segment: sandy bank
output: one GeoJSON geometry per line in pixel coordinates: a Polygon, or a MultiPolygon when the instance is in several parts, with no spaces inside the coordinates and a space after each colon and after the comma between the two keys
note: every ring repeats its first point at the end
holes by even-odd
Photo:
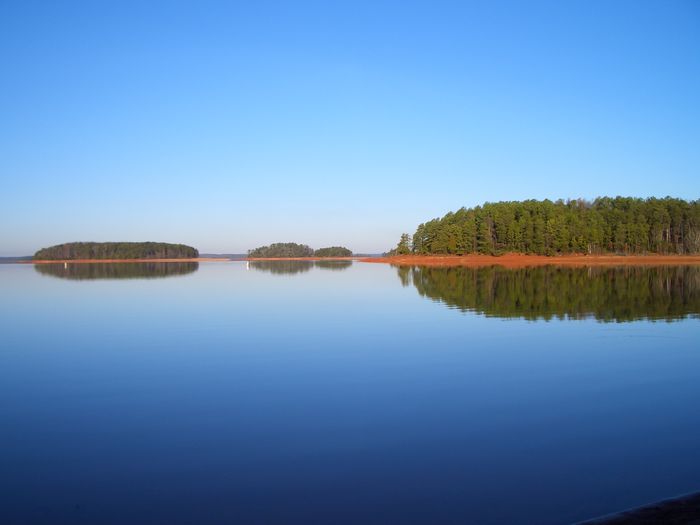
{"type": "Polygon", "coordinates": [[[341,261],[346,260],[350,261],[355,260],[361,260],[361,257],[351,256],[346,257],[282,257],[260,258],[246,258],[234,259],[232,260],[247,261],[341,261]]]}
{"type": "Polygon", "coordinates": [[[97,259],[55,260],[35,260],[21,261],[25,264],[61,264],[65,263],[74,264],[101,263],[136,263],[157,262],[161,263],[166,262],[223,262],[229,261],[229,259],[223,258],[144,258],[140,259],[97,259]]]}
{"type": "Polygon", "coordinates": [[[497,265],[514,268],[532,266],[554,265],[567,266],[612,266],[635,265],[700,265],[700,255],[652,255],[642,256],[592,255],[541,256],[537,255],[507,254],[502,256],[473,255],[457,256],[427,256],[413,255],[386,257],[307,257],[285,258],[239,258],[235,259],[208,257],[194,258],[119,259],[36,260],[17,261],[21,264],[52,264],[125,263],[166,262],[217,262],[240,261],[356,261],[372,263],[383,263],[401,266],[461,266],[476,267],[497,265]]]}
{"type": "Polygon", "coordinates": [[[502,256],[473,255],[457,256],[426,256],[416,255],[370,258],[361,258],[361,262],[378,263],[387,263],[400,266],[461,266],[476,267],[497,265],[513,268],[549,265],[572,266],[609,266],[638,265],[700,265],[700,255],[657,255],[635,256],[599,255],[582,255],[548,256],[513,254],[507,254],[502,256]]]}

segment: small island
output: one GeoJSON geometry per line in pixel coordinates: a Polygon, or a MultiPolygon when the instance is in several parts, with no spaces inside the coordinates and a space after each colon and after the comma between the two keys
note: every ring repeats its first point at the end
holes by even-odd
{"type": "Polygon", "coordinates": [[[330,247],[322,248],[315,250],[314,255],[315,257],[324,258],[331,257],[335,258],[340,257],[350,257],[354,254],[350,249],[340,246],[334,246],[330,247]]]}
{"type": "Polygon", "coordinates": [[[287,243],[276,243],[266,246],[262,246],[248,251],[248,258],[304,258],[313,257],[315,251],[307,245],[289,242],[287,243]]]}
{"type": "Polygon", "coordinates": [[[33,262],[46,261],[103,261],[146,260],[197,259],[199,255],[198,250],[187,245],[156,242],[72,242],[57,245],[38,250],[33,257],[33,262]]]}
{"type": "Polygon", "coordinates": [[[315,250],[305,244],[289,243],[276,243],[266,246],[262,246],[248,251],[248,258],[253,259],[303,259],[326,258],[345,258],[352,257],[353,253],[350,249],[340,246],[326,247],[315,250]]]}

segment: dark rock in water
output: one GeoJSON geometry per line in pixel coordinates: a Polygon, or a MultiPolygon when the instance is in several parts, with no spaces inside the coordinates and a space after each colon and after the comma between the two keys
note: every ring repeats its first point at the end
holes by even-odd
{"type": "Polygon", "coordinates": [[[645,506],[578,523],[577,525],[656,525],[660,524],[669,525],[700,525],[700,492],[658,502],[645,506]]]}

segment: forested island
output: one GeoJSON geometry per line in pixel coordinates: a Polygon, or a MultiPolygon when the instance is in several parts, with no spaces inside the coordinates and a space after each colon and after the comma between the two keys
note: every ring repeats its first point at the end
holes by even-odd
{"type": "Polygon", "coordinates": [[[505,253],[516,253],[542,255],[573,254],[700,254],[700,200],[688,201],[669,197],[663,198],[600,197],[591,202],[584,200],[533,200],[489,203],[473,208],[464,208],[419,225],[413,235],[403,234],[396,248],[388,252],[388,256],[412,254],[460,255],[471,254],[499,255],[505,253]]]}
{"type": "Polygon", "coordinates": [[[199,257],[198,250],[192,247],[181,244],[175,244],[155,242],[72,242],[41,249],[35,253],[34,260],[105,260],[148,259],[190,259],[199,257]]]}
{"type": "Polygon", "coordinates": [[[339,246],[335,246],[331,247],[322,248],[315,250],[314,255],[316,257],[351,257],[353,254],[353,252],[347,248],[339,246]]]}
{"type": "Polygon", "coordinates": [[[248,257],[253,258],[302,258],[317,257],[321,258],[328,257],[348,257],[352,256],[352,251],[344,247],[337,246],[322,248],[315,250],[305,244],[289,243],[273,243],[273,244],[256,248],[248,251],[248,257]]]}

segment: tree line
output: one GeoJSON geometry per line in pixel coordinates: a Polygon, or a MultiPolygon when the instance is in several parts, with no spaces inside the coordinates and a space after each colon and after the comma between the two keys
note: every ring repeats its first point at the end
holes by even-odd
{"type": "Polygon", "coordinates": [[[314,251],[314,257],[349,257],[353,255],[352,251],[347,248],[339,246],[335,246],[331,247],[321,248],[314,251]]]}
{"type": "Polygon", "coordinates": [[[347,257],[352,256],[352,251],[344,247],[337,246],[322,248],[315,250],[305,244],[289,243],[274,243],[268,246],[262,246],[248,251],[248,256],[252,258],[287,258],[310,257],[347,257]]]}
{"type": "Polygon", "coordinates": [[[34,259],[39,260],[102,259],[159,259],[182,258],[197,258],[199,254],[197,249],[186,245],[155,242],[72,242],[41,249],[35,253],[34,259]]]}
{"type": "Polygon", "coordinates": [[[580,200],[534,200],[488,203],[472,208],[463,208],[419,225],[413,235],[403,234],[397,246],[387,255],[420,254],[484,254],[497,255],[509,252],[543,255],[575,253],[600,254],[606,253],[627,254],[683,254],[700,253],[700,200],[690,201],[669,197],[663,198],[599,197],[592,201],[580,200]]]}

